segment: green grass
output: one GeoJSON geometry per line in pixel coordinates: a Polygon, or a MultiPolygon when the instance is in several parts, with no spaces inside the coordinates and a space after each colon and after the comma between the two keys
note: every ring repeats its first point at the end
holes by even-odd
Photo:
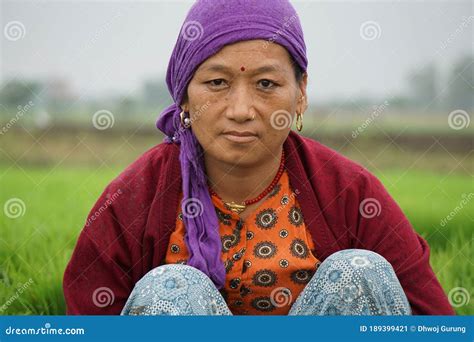
{"type": "MultiPolygon", "coordinates": [[[[101,168],[74,168],[60,167],[56,169],[10,168],[3,166],[0,170],[0,289],[0,314],[64,314],[65,306],[62,291],[62,276],[75,244],[78,234],[84,225],[87,214],[104,188],[122,169],[118,167],[111,169],[105,166],[101,168]],[[12,198],[20,198],[25,204],[24,216],[9,219],[2,210],[5,202],[12,198]],[[8,302],[3,311],[1,305],[8,302]]],[[[448,176],[422,172],[389,171],[377,174],[407,215],[415,228],[431,245],[431,263],[447,294],[454,287],[463,287],[470,292],[474,284],[474,275],[472,265],[474,258],[472,234],[474,211],[474,198],[444,228],[439,223],[461,202],[463,193],[473,192],[472,181],[469,177],[452,175],[448,176]]],[[[472,302],[457,308],[457,314],[474,314],[472,302]]]]}
{"type": "Polygon", "coordinates": [[[17,294],[17,289],[32,279],[33,283],[0,314],[64,314],[65,308],[61,285],[64,269],[70,257],[78,235],[84,225],[87,214],[108,182],[116,176],[120,170],[98,169],[69,169],[59,168],[53,171],[42,169],[29,169],[25,172],[18,168],[1,169],[0,188],[0,203],[2,207],[0,219],[0,275],[3,275],[5,286],[0,286],[0,304],[4,303],[17,294]],[[6,217],[3,210],[4,202],[13,197],[20,198],[25,204],[25,212],[23,216],[14,219],[6,217]]]}
{"type": "Polygon", "coordinates": [[[378,177],[384,184],[389,192],[401,207],[416,230],[429,241],[430,245],[437,248],[443,248],[451,245],[453,240],[459,237],[465,238],[467,243],[472,238],[474,222],[474,183],[469,176],[454,174],[449,175],[412,170],[408,172],[393,170],[385,172],[376,172],[378,177]],[[458,206],[460,210],[448,223],[443,226],[442,221],[458,206]],[[463,199],[468,203],[462,204],[463,199]]]}
{"type": "MultiPolygon", "coordinates": [[[[474,229],[474,185],[471,177],[466,176],[439,174],[417,171],[392,171],[377,175],[385,185],[387,189],[401,207],[417,232],[428,241],[431,251],[431,264],[443,288],[447,294],[453,290],[453,303],[455,304],[462,300],[461,295],[454,295],[460,292],[453,289],[458,288],[464,288],[471,295],[474,283],[474,229]],[[444,226],[442,222],[451,212],[456,213],[444,226]]],[[[456,309],[457,314],[466,315],[474,315],[474,306],[472,300],[456,309]]]]}

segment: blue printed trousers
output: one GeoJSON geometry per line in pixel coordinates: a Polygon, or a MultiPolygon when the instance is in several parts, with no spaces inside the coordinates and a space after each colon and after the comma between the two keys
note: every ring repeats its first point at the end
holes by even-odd
{"type": "MultiPolygon", "coordinates": [[[[390,263],[380,255],[371,251],[360,249],[347,249],[336,252],[323,261],[309,282],[292,305],[288,315],[411,315],[410,305],[390,263]]],[[[190,266],[178,264],[168,264],[154,268],[137,282],[122,311],[121,315],[232,315],[224,299],[209,277],[199,270],[190,266]]]]}

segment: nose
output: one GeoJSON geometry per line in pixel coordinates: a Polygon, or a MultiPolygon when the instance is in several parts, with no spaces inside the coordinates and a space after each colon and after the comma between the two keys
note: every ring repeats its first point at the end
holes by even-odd
{"type": "Polygon", "coordinates": [[[250,120],[254,117],[253,98],[251,91],[247,87],[243,85],[238,85],[229,92],[227,100],[228,104],[226,112],[226,117],[231,120],[238,122],[244,122],[250,120]]]}

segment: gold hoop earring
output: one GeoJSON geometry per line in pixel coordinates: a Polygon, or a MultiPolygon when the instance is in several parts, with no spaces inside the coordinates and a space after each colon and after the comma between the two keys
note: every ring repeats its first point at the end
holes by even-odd
{"type": "Polygon", "coordinates": [[[301,113],[297,113],[296,126],[297,129],[300,133],[303,127],[302,115],[301,113]]]}
{"type": "Polygon", "coordinates": [[[185,118],[184,115],[184,109],[180,114],[180,119],[181,123],[184,128],[189,128],[191,125],[191,119],[188,117],[185,118]]]}

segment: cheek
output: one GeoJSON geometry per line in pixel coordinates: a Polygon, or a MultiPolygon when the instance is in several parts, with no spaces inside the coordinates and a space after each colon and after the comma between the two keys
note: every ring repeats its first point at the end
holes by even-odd
{"type": "Polygon", "coordinates": [[[266,120],[265,124],[269,126],[272,124],[276,127],[279,128],[287,126],[292,119],[294,115],[296,108],[297,101],[295,93],[291,88],[285,86],[285,89],[281,89],[279,92],[274,94],[265,101],[265,107],[264,116],[266,120]]]}
{"type": "Polygon", "coordinates": [[[202,108],[205,108],[201,106],[194,111],[193,111],[191,115],[192,123],[191,127],[194,134],[201,145],[205,150],[211,148],[218,133],[218,127],[216,126],[217,118],[218,114],[213,111],[211,107],[209,107],[205,110],[202,108]]]}
{"type": "Polygon", "coordinates": [[[286,96],[274,100],[272,104],[267,107],[266,112],[267,114],[262,117],[262,123],[265,133],[264,141],[267,146],[276,146],[281,143],[284,142],[290,131],[295,119],[295,109],[293,98],[286,96]]]}
{"type": "Polygon", "coordinates": [[[283,143],[289,134],[290,128],[286,127],[282,129],[276,129],[269,125],[266,129],[265,135],[262,138],[263,143],[268,147],[273,150],[272,146],[273,147],[277,147],[283,143]]]}
{"type": "Polygon", "coordinates": [[[189,106],[191,110],[190,116],[192,123],[192,127],[193,131],[198,139],[201,140],[212,134],[214,126],[213,124],[213,110],[215,107],[211,98],[202,90],[200,86],[189,86],[188,91],[189,106]]]}
{"type": "Polygon", "coordinates": [[[289,131],[295,118],[296,104],[294,97],[288,96],[289,94],[285,92],[284,96],[275,97],[270,101],[266,103],[266,108],[264,112],[265,114],[262,118],[264,127],[269,134],[273,136],[279,136],[279,135],[289,131]]]}
{"type": "Polygon", "coordinates": [[[200,143],[204,145],[209,139],[212,134],[212,127],[209,122],[206,121],[206,117],[204,115],[199,117],[195,117],[193,121],[192,122],[192,130],[195,135],[200,143]]]}

